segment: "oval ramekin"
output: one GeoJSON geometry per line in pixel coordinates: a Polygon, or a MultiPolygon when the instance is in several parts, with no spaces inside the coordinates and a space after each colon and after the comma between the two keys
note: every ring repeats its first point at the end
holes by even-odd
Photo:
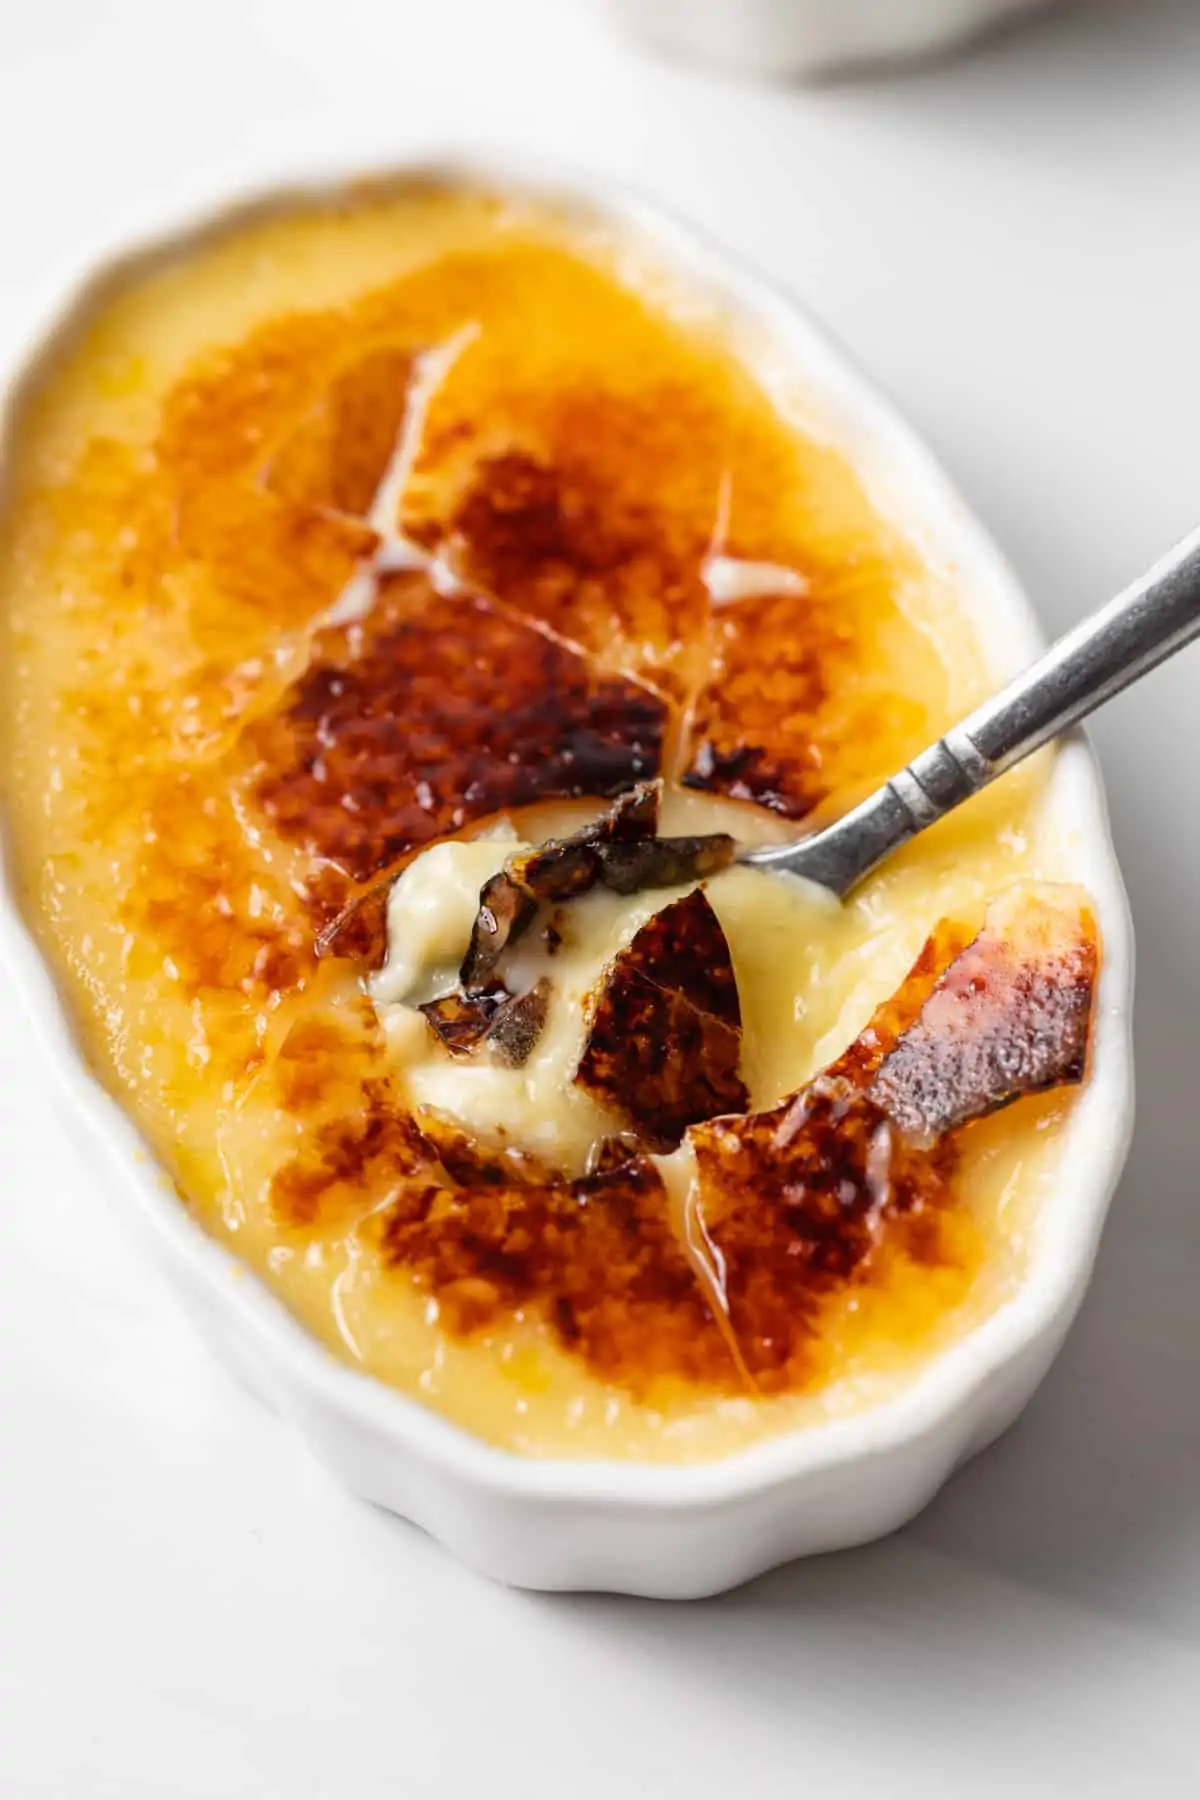
{"type": "MultiPolygon", "coordinates": [[[[8,875],[0,895],[0,955],[86,1142],[90,1162],[148,1241],[204,1335],[248,1385],[302,1431],[317,1455],[355,1493],[413,1520],[470,1564],[502,1581],[531,1588],[601,1590],[680,1599],[717,1593],[797,1556],[863,1543],[903,1524],[927,1502],[959,1464],[994,1440],[1020,1413],[1050,1365],[1082,1298],[1132,1128],[1132,931],[1095,761],[1085,738],[1076,734],[1061,747],[1043,804],[1045,819],[1076,844],[1071,873],[1093,892],[1105,948],[1089,1079],[1070,1112],[1058,1190],[1042,1209],[1022,1284],[999,1309],[923,1366],[901,1392],[862,1411],[781,1435],[717,1462],[683,1466],[527,1458],[487,1445],[419,1403],[338,1361],[292,1317],[270,1291],[190,1219],[125,1113],[89,1072],[65,1006],[20,914],[8,875]]],[[[700,286],[801,379],[815,420],[850,455],[882,513],[918,537],[934,559],[953,566],[999,676],[1012,671],[1041,647],[1036,619],[1012,573],[927,451],[797,305],[679,223],[614,185],[581,178],[547,179],[504,158],[447,159],[399,168],[377,178],[390,185],[439,179],[540,195],[647,241],[666,265],[700,286]]],[[[283,209],[337,191],[341,173],[235,197],[222,209],[96,264],[63,312],[33,334],[32,347],[2,406],[5,436],[14,428],[31,381],[97,299],[154,261],[253,212],[283,209]]]]}

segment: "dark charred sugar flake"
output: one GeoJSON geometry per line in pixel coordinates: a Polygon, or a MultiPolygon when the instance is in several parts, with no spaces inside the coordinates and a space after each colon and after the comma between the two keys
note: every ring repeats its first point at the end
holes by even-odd
{"type": "Polygon", "coordinates": [[[501,1063],[517,1068],[526,1062],[543,1030],[550,997],[550,983],[544,978],[524,995],[512,996],[499,984],[476,994],[457,992],[424,1004],[419,1008],[443,1045],[455,1056],[473,1055],[486,1044],[501,1063]]]}
{"type": "Polygon", "coordinates": [[[509,858],[504,868],[510,879],[528,894],[540,900],[565,900],[586,892],[596,884],[599,868],[595,843],[588,840],[550,840],[527,853],[509,858]]]}
{"type": "Polygon", "coordinates": [[[1080,1082],[1085,1070],[1093,998],[1099,959],[1098,937],[1090,913],[1075,890],[1045,887],[1017,891],[1016,899],[1002,898],[990,907],[982,931],[943,969],[919,1012],[882,1061],[869,1091],[899,1130],[915,1142],[930,1142],[1027,1094],[1080,1082]]]}
{"type": "Polygon", "coordinates": [[[533,920],[537,904],[504,870],[484,883],[468,947],[460,969],[460,985],[466,995],[485,992],[493,980],[497,964],[505,949],[519,938],[533,920]]]}
{"type": "Polygon", "coordinates": [[[731,865],[736,855],[736,841],[727,834],[665,838],[655,837],[662,784],[656,781],[641,784],[620,797],[606,813],[568,838],[546,842],[506,862],[506,872],[515,883],[538,900],[567,900],[586,892],[599,883],[624,896],[648,888],[680,885],[709,876],[731,865]]]}
{"type": "Polygon", "coordinates": [[[642,683],[598,671],[587,658],[487,600],[437,595],[423,576],[383,577],[376,606],[355,634],[334,626],[317,634],[310,666],[287,691],[279,707],[248,725],[241,748],[254,775],[256,797],[283,836],[306,853],[335,863],[351,883],[364,883],[418,848],[478,817],[552,799],[618,795],[659,766],[667,721],[666,704],[642,683]],[[312,767],[319,746],[323,753],[320,780],[312,767]]]}
{"type": "Polygon", "coordinates": [[[485,1039],[494,1017],[508,997],[502,988],[490,992],[471,995],[455,993],[421,1005],[419,1009],[441,1042],[452,1055],[463,1056],[475,1052],[485,1039]]]}
{"type": "Polygon", "coordinates": [[[628,1120],[645,1145],[662,1150],[675,1147],[689,1124],[720,1114],[744,1110],[749,1096],[738,1071],[741,1044],[740,1007],[727,940],[704,894],[698,889],[651,919],[610,965],[594,1001],[587,1037],[575,1080],[597,1100],[628,1120]]]}
{"type": "Polygon", "coordinates": [[[710,876],[732,865],[736,855],[736,841],[726,833],[705,836],[650,839],[632,842],[617,842],[600,846],[596,850],[599,865],[598,878],[601,884],[618,894],[627,895],[646,889],[680,885],[710,876]]]}
{"type": "Polygon", "coordinates": [[[497,1059],[509,1067],[521,1067],[528,1060],[544,1028],[551,994],[550,982],[544,976],[525,994],[506,1001],[496,1012],[488,1028],[486,1043],[497,1059]]]}
{"type": "Polygon", "coordinates": [[[566,839],[547,841],[521,856],[509,859],[505,869],[523,889],[540,899],[553,900],[569,899],[589,890],[600,878],[599,851],[602,846],[630,844],[654,835],[663,785],[659,780],[639,784],[620,795],[609,809],[566,839]]]}
{"type": "Polygon", "coordinates": [[[663,785],[660,779],[641,783],[618,797],[614,804],[591,829],[598,841],[614,843],[654,838],[657,828],[663,785]]]}

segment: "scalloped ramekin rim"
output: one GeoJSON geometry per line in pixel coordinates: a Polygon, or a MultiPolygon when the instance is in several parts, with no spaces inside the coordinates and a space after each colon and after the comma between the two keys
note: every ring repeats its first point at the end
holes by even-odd
{"type": "MultiPolygon", "coordinates": [[[[0,817],[0,959],[89,1148],[100,1147],[114,1183],[175,1273],[238,1323],[266,1360],[272,1397],[286,1415],[291,1392],[313,1402],[482,1494],[587,1507],[691,1511],[802,1483],[808,1474],[878,1457],[954,1423],[962,1455],[978,1447],[979,1408],[996,1371],[1046,1340],[1056,1347],[1083,1296],[1103,1223],[1133,1129],[1132,924],[1112,844],[1099,769],[1082,732],[1061,745],[1043,805],[1075,815],[1078,841],[1073,874],[1094,897],[1105,949],[1088,1079],[1070,1110],[1056,1194],[1043,1205],[1020,1284],[991,1314],[930,1358],[899,1391],[840,1416],[803,1424],[711,1462],[647,1463],[621,1459],[537,1458],[493,1446],[419,1401],[342,1362],[299,1322],[261,1279],[193,1219],[122,1107],[91,1072],[47,963],[25,922],[13,886],[0,817]]],[[[728,302],[736,315],[783,346],[806,382],[817,380],[824,417],[839,421],[838,439],[870,486],[900,484],[921,496],[920,517],[953,552],[963,596],[995,605],[996,618],[980,619],[981,634],[1002,671],[1029,658],[1044,642],[1033,609],[1002,556],[922,442],[802,305],[691,226],[614,181],[556,168],[552,176],[509,154],[451,152],[363,173],[349,166],[233,184],[229,194],[191,217],[139,221],[113,249],[97,254],[32,331],[0,398],[0,425],[6,438],[36,371],[96,300],[154,263],[246,219],[331,199],[348,183],[389,188],[437,181],[538,196],[635,233],[676,269],[728,302]]],[[[932,1490],[960,1457],[938,1457],[932,1490]]],[[[903,525],[904,516],[885,503],[888,518],[903,525]]]]}

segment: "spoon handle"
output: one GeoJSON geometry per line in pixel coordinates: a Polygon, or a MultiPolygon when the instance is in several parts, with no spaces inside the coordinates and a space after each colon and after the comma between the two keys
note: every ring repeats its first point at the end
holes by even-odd
{"type": "Polygon", "coordinates": [[[1195,530],[1123,593],[1058,640],[1049,651],[833,826],[797,843],[750,852],[742,860],[807,877],[843,896],[883,858],[1200,635],[1200,530],[1195,530]]]}

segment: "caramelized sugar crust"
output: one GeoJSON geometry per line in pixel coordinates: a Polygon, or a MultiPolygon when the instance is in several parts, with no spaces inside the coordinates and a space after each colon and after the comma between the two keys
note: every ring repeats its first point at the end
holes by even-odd
{"type": "Polygon", "coordinates": [[[750,1098],[740,1075],[741,1015],[731,955],[722,927],[700,888],[650,918],[612,962],[595,997],[576,1081],[629,1125],[649,1148],[662,1151],[676,1147],[688,1126],[721,1113],[744,1110],[750,1098]]]}
{"type": "Polygon", "coordinates": [[[769,1394],[805,1385],[817,1369],[822,1320],[832,1300],[870,1281],[876,1264],[897,1258],[936,1268],[959,1254],[946,1218],[955,1204],[960,1128],[1019,1097],[1023,1067],[1036,1087],[1074,1083],[1083,1077],[1074,1020],[1086,1036],[1099,949],[1093,919],[1079,895],[1070,889],[1034,888],[995,904],[981,933],[964,945],[961,929],[945,921],[931,937],[905,981],[841,1058],[794,1095],[767,1111],[713,1118],[686,1132],[697,1172],[688,1204],[712,1262],[686,1254],[670,1222],[670,1200],[657,1168],[642,1155],[573,1183],[506,1182],[502,1155],[466,1166],[458,1193],[422,1188],[384,1211],[383,1253],[433,1292],[451,1331],[484,1331],[522,1307],[543,1310],[558,1335],[600,1374],[640,1394],[651,1375],[769,1394]],[[996,1057],[990,1025],[982,1055],[964,1054],[978,996],[1033,991],[1041,997],[1036,1011],[1010,1005],[1002,1025],[1007,1055],[996,1057]],[[1047,1038],[1046,1018],[1071,1018],[1071,1027],[1047,1038]],[[952,1123],[931,1130],[935,1113],[952,1123]],[[628,1334],[616,1330],[623,1310],[628,1334]]]}
{"type": "Polygon", "coordinates": [[[1086,1060],[1092,999],[1098,972],[1099,946],[1094,924],[1085,906],[1053,891],[1002,899],[990,908],[984,932],[946,968],[916,1021],[889,1050],[872,1082],[872,1092],[898,1128],[912,1140],[929,1142],[1015,1098],[1082,1080],[1086,1060]]]}
{"type": "Polygon", "coordinates": [[[924,1152],[911,1148],[868,1094],[826,1075],[769,1112],[713,1121],[692,1132],[698,1171],[698,1211],[720,1270],[720,1293],[746,1369],[760,1391],[771,1392],[803,1384],[810,1376],[824,1305],[840,1291],[869,1279],[871,1264],[886,1233],[888,1255],[936,1266],[954,1258],[954,1238],[941,1230],[942,1215],[953,1203],[956,1160],[952,1141],[924,1152]]]}
{"type": "Polygon", "coordinates": [[[665,718],[662,700],[633,680],[602,674],[574,650],[479,596],[440,597],[423,576],[389,577],[364,621],[317,634],[308,667],[273,710],[246,733],[256,799],[277,830],[313,858],[332,865],[355,882],[364,882],[418,848],[499,811],[554,798],[613,795],[659,769],[665,718]]]}
{"type": "MultiPolygon", "coordinates": [[[[914,553],[869,516],[727,353],[656,312],[585,255],[504,220],[500,209],[475,248],[449,250],[362,292],[257,318],[181,365],[104,364],[88,391],[97,421],[64,462],[44,457],[22,494],[27,539],[53,572],[20,629],[36,640],[45,611],[67,647],[36,726],[70,747],[43,787],[65,836],[45,892],[77,882],[73,842],[105,850],[92,906],[120,941],[104,960],[74,924],[61,935],[117,1080],[143,1105],[189,1201],[214,1191],[213,1142],[228,1186],[211,1211],[264,1191],[281,1249],[347,1236],[436,1300],[448,1331],[475,1334],[532,1311],[593,1371],[639,1395],[667,1377],[720,1391],[808,1384],[828,1298],[885,1279],[889,1259],[953,1257],[938,1223],[960,1206],[955,1137],[981,1088],[995,1102],[1080,1072],[1095,948],[988,991],[973,1013],[988,1045],[967,1067],[961,1032],[921,1009],[971,934],[941,927],[907,986],[822,1081],[775,1109],[694,1129],[699,1211],[727,1269],[724,1290],[690,1246],[677,1199],[639,1147],[614,1137],[592,1176],[566,1183],[515,1147],[478,1145],[412,1115],[356,976],[383,957],[386,879],[426,843],[537,800],[616,795],[647,776],[757,802],[794,818],[888,772],[944,724],[950,680],[905,608],[905,584],[924,578],[914,553]],[[713,554],[783,568],[780,590],[716,605],[704,581],[713,554]],[[108,400],[147,380],[150,424],[106,429],[108,400]],[[1039,1042],[1018,1042],[1032,995],[1039,1042]],[[173,1130],[192,1109],[192,1137],[175,1152],[173,1130]]],[[[736,988],[705,998],[702,1038],[736,1042],[736,988]]],[[[736,1056],[727,1055],[710,1105],[744,1105],[736,1056]]],[[[984,966],[958,969],[946,1006],[996,969],[977,945],[984,966]]]]}
{"type": "Polygon", "coordinates": [[[384,1256],[436,1295],[440,1319],[452,1333],[478,1333],[525,1307],[542,1312],[562,1347],[581,1357],[594,1372],[641,1397],[666,1378],[732,1390],[739,1386],[736,1368],[688,1257],[673,1227],[667,1190],[656,1167],[640,1155],[613,1170],[547,1186],[468,1185],[455,1193],[432,1187],[412,1190],[384,1216],[380,1232],[384,1256]]]}
{"type": "Polygon", "coordinates": [[[96,761],[121,767],[123,786],[93,795],[97,831],[152,815],[127,922],[137,932],[148,894],[180,975],[196,992],[220,984],[248,909],[232,894],[229,924],[173,926],[201,887],[226,893],[211,867],[246,861],[245,889],[255,888],[258,844],[281,838],[279,920],[254,920],[261,944],[283,942],[278,969],[258,959],[259,992],[279,993],[303,980],[306,945],[376,962],[381,949],[382,906],[355,907],[368,883],[438,837],[536,799],[613,796],[644,776],[665,775],[798,814],[919,745],[927,710],[895,689],[897,651],[929,663],[922,635],[903,620],[904,550],[887,560],[804,519],[813,475],[761,396],[731,362],[674,331],[580,259],[522,238],[474,254],[451,255],[337,310],[287,313],[204,355],[170,384],[149,455],[96,436],[70,481],[45,497],[55,531],[85,544],[90,582],[106,597],[90,662],[109,679],[108,692],[85,678],[63,698],[92,720],[96,761]],[[802,574],[804,591],[713,607],[702,576],[713,549],[802,574]],[[556,363],[528,370],[527,320],[552,307],[542,336],[563,343],[556,363]],[[201,805],[221,816],[202,855],[187,849],[201,805]],[[436,559],[431,571],[404,569],[398,534],[436,559]],[[365,578],[365,604],[338,624],[338,601],[365,578]]]}

